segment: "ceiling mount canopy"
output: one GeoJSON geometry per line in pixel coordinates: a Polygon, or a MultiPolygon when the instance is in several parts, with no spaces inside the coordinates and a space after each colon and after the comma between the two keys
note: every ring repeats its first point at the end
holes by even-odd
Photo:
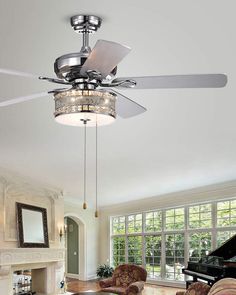
{"type": "Polygon", "coordinates": [[[75,15],[70,18],[71,24],[71,25],[75,31],[75,32],[80,33],[92,33],[96,32],[101,25],[102,21],[102,20],[100,17],[92,15],[75,15]]]}

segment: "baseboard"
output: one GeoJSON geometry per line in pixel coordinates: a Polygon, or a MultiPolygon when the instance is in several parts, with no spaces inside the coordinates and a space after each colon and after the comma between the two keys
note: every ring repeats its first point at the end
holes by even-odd
{"type": "Polygon", "coordinates": [[[79,274],[75,274],[67,273],[64,275],[69,278],[80,279],[80,275],[79,274]]]}
{"type": "Polygon", "coordinates": [[[151,279],[147,280],[147,284],[156,285],[163,286],[172,287],[181,288],[185,289],[186,283],[184,282],[169,281],[165,280],[160,281],[154,280],[149,280],[151,279]]]}
{"type": "Polygon", "coordinates": [[[87,278],[87,280],[94,280],[98,278],[96,274],[91,274],[93,275],[88,275],[87,278]]]}
{"type": "Polygon", "coordinates": [[[85,278],[80,275],[81,274],[76,274],[66,273],[65,275],[66,277],[80,280],[84,281],[95,280],[97,279],[97,275],[95,274],[90,275],[85,278]]]}

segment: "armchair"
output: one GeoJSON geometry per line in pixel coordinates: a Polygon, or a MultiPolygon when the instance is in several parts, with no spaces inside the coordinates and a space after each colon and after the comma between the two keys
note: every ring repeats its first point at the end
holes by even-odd
{"type": "Polygon", "coordinates": [[[115,293],[121,295],[132,295],[141,294],[142,291],[144,287],[144,281],[145,283],[147,277],[147,273],[146,270],[139,266],[127,264],[124,264],[117,267],[114,272],[112,278],[105,279],[100,281],[99,284],[101,288],[101,291],[106,292],[115,293]]]}
{"type": "Polygon", "coordinates": [[[195,282],[191,284],[186,291],[180,291],[176,292],[176,295],[207,295],[211,287],[205,283],[201,282],[195,282]]]}
{"type": "Polygon", "coordinates": [[[212,287],[202,282],[196,282],[192,283],[186,291],[180,291],[176,292],[176,295],[236,295],[236,279],[234,278],[223,278],[215,283],[212,287]]]}

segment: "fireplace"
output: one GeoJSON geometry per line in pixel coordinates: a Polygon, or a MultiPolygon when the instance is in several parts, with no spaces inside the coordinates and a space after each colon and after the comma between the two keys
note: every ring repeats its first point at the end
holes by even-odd
{"type": "Polygon", "coordinates": [[[7,295],[26,294],[31,291],[36,292],[37,295],[54,295],[59,294],[60,283],[64,277],[64,249],[42,248],[43,249],[23,248],[17,248],[15,249],[0,249],[0,286],[1,294],[7,295]],[[23,293],[18,293],[21,288],[23,293]]]}
{"type": "Polygon", "coordinates": [[[17,271],[13,272],[13,295],[32,295],[36,293],[36,292],[33,291],[32,284],[32,271],[30,270],[19,270],[21,271],[17,271]]]}

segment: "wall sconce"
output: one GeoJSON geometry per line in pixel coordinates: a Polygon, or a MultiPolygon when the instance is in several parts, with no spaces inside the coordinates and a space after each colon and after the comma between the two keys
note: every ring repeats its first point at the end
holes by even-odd
{"type": "Polygon", "coordinates": [[[67,233],[67,224],[64,224],[64,231],[62,225],[59,229],[59,231],[60,243],[62,241],[62,237],[67,233]]]}
{"type": "Polygon", "coordinates": [[[62,227],[60,227],[59,232],[60,242],[61,242],[63,235],[63,231],[62,227]]]}

